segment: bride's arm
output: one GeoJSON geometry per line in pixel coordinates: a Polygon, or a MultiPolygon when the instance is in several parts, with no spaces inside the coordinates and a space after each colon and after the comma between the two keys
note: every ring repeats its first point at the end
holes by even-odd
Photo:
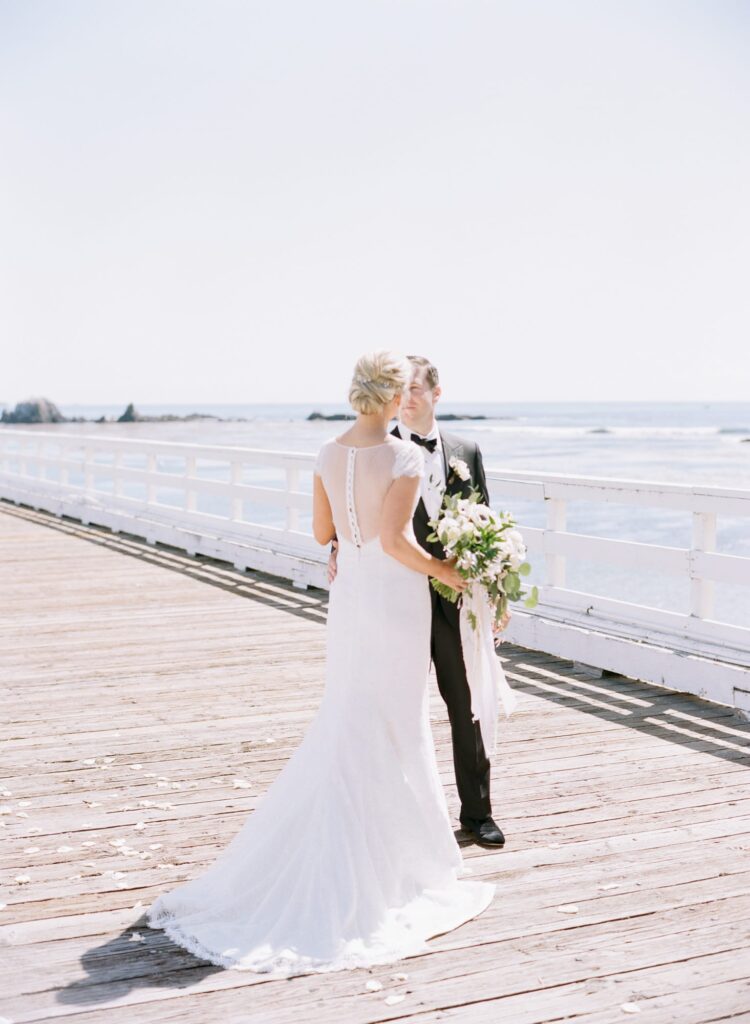
{"type": "Polygon", "coordinates": [[[328,544],[335,538],[336,534],[330,502],[320,475],[316,472],[313,476],[313,534],[317,542],[322,545],[328,544]]]}
{"type": "Polygon", "coordinates": [[[442,560],[435,557],[421,547],[414,536],[412,522],[414,502],[419,486],[419,476],[400,476],[395,478],[386,495],[382,511],[380,541],[384,551],[410,568],[436,578],[457,590],[464,590],[467,584],[454,567],[454,560],[442,560]]]}

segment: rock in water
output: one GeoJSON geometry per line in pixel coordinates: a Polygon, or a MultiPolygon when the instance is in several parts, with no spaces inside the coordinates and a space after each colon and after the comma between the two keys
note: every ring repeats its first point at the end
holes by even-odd
{"type": "Polygon", "coordinates": [[[54,403],[45,398],[31,398],[25,401],[17,403],[13,411],[3,410],[1,419],[2,423],[23,424],[48,423],[58,423],[67,422],[65,418],[54,403]]]}
{"type": "Polygon", "coordinates": [[[117,422],[134,422],[141,419],[140,415],[134,407],[133,403],[129,403],[123,414],[117,419],[117,422]]]}
{"type": "Polygon", "coordinates": [[[333,421],[354,420],[356,417],[352,414],[342,413],[330,414],[326,415],[318,411],[312,411],[307,417],[308,421],[322,420],[329,421],[333,421]]]}

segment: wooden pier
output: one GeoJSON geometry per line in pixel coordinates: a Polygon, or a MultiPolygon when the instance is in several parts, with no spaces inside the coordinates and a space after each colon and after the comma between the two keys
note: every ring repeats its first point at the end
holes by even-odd
{"type": "MultiPolygon", "coordinates": [[[[497,898],[483,916],[431,941],[431,952],[385,967],[281,980],[217,968],[196,959],[144,924],[143,910],[156,895],[198,872],[231,839],[301,739],[322,695],[326,592],[295,589],[273,578],[8,503],[0,503],[2,754],[0,764],[0,1021],[79,1024],[256,1024],[374,1024],[381,1021],[534,1024],[572,1019],[581,1024],[635,1020],[689,1024],[750,1021],[750,726],[729,708],[616,676],[598,678],[581,666],[503,643],[500,650],[507,676],[521,697],[520,709],[501,725],[500,753],[493,765],[493,808],[508,841],[502,851],[480,848],[455,831],[474,874],[497,881],[497,898]]],[[[442,777],[454,819],[458,813],[446,711],[432,680],[432,715],[442,777]]]]}

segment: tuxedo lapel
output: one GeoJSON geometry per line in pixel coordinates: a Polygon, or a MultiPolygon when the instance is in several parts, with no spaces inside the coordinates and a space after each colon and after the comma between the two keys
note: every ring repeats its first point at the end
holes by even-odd
{"type": "Polygon", "coordinates": [[[420,519],[423,522],[426,532],[429,532],[429,517],[421,494],[415,510],[414,517],[415,522],[420,519]]]}
{"type": "Polygon", "coordinates": [[[465,489],[464,482],[453,470],[450,465],[450,460],[453,458],[464,459],[464,443],[458,438],[440,432],[443,454],[445,472],[446,488],[447,493],[451,494],[458,493],[463,493],[465,489]]]}

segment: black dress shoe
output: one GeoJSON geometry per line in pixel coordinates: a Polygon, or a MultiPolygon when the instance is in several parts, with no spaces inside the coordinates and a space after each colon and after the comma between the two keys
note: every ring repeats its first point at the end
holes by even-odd
{"type": "Polygon", "coordinates": [[[460,818],[460,823],[463,830],[473,835],[476,841],[484,845],[496,847],[502,847],[505,842],[505,838],[501,830],[490,816],[483,819],[460,818]]]}

